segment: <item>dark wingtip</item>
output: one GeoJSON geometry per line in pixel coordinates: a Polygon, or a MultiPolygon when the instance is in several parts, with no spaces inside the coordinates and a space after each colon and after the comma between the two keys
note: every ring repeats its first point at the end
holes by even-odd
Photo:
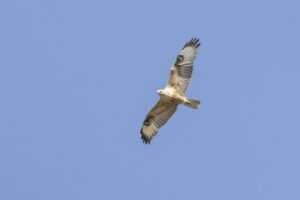
{"type": "Polygon", "coordinates": [[[142,142],[147,145],[148,144],[150,144],[151,139],[147,138],[142,136],[141,139],[142,137],[142,142]]]}
{"type": "Polygon", "coordinates": [[[142,131],[142,128],[140,131],[141,134],[141,138],[144,144],[150,144],[150,142],[152,138],[149,138],[144,135],[142,131]]]}
{"type": "Polygon", "coordinates": [[[186,48],[187,47],[193,47],[197,48],[202,44],[200,43],[198,38],[193,38],[188,42],[186,43],[182,49],[186,48]]]}

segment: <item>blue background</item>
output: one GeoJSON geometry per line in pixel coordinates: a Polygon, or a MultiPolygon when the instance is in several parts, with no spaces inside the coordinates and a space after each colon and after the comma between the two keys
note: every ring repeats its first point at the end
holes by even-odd
{"type": "Polygon", "coordinates": [[[6,200],[115,199],[158,199],[191,199],[228,200],[278,199],[300,200],[300,130],[299,126],[300,76],[300,24],[299,1],[233,1],[131,1],[81,1],[75,0],[29,1],[11,0],[0,3],[0,149],[0,199],[6,200]],[[145,116],[158,99],[155,91],[164,87],[168,79],[170,67],[180,49],[192,37],[199,37],[202,43],[197,55],[192,81],[187,93],[189,97],[202,100],[202,105],[198,111],[181,106],[176,113],[159,132],[150,145],[146,146],[140,140],[140,129],[145,116]]]}

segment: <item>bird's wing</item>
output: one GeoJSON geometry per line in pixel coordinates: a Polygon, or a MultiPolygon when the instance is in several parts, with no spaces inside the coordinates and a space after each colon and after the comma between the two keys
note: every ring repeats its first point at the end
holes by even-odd
{"type": "Polygon", "coordinates": [[[183,94],[186,90],[189,84],[191,77],[193,69],[193,61],[195,58],[197,49],[200,45],[199,39],[193,38],[188,42],[186,43],[180,52],[176,59],[176,60],[171,69],[170,76],[168,83],[169,88],[170,87],[174,87],[179,94],[183,94]]]}
{"type": "Polygon", "coordinates": [[[146,116],[145,121],[144,119],[143,125],[141,129],[141,137],[143,141],[143,143],[148,144],[149,144],[151,140],[156,134],[159,128],[165,124],[168,120],[174,113],[176,111],[177,105],[175,103],[167,101],[160,99],[157,103],[150,111],[146,116]]]}

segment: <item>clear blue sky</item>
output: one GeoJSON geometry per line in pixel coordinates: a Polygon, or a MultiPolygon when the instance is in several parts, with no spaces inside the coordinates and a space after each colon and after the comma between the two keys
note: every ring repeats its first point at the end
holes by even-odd
{"type": "Polygon", "coordinates": [[[225,200],[300,200],[300,105],[300,24],[299,1],[190,1],[79,1],[75,0],[29,1],[14,0],[0,2],[0,124],[0,200],[83,200],[87,199],[174,200],[190,199],[225,200]],[[192,81],[187,93],[189,97],[202,100],[199,111],[180,106],[177,112],[159,132],[151,144],[146,147],[140,140],[140,128],[146,114],[158,99],[155,91],[164,87],[167,81],[170,67],[180,49],[190,38],[197,36],[202,43],[197,55],[192,81]]]}

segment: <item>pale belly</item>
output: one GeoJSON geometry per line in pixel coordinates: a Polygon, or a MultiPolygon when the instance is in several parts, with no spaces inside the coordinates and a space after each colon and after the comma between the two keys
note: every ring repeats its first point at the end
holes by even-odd
{"type": "Polygon", "coordinates": [[[176,92],[170,91],[164,91],[161,95],[160,94],[161,98],[167,101],[172,101],[177,104],[181,104],[185,102],[185,97],[177,94],[176,92]]]}

